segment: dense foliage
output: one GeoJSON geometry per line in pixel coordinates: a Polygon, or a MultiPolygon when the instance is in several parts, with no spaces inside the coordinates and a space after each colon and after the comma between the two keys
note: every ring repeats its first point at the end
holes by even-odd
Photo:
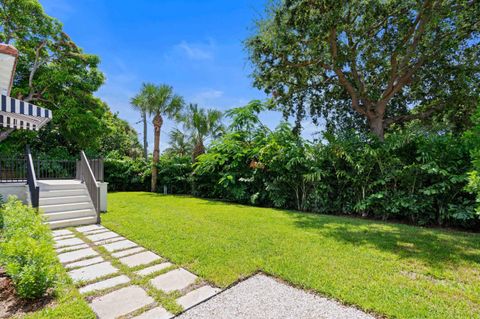
{"type": "Polygon", "coordinates": [[[469,174],[469,180],[468,189],[473,192],[477,194],[477,202],[478,204],[477,211],[480,215],[480,106],[472,118],[472,121],[474,124],[473,128],[465,133],[465,139],[471,154],[473,169],[469,174]]]}
{"type": "MultiPolygon", "coordinates": [[[[112,156],[115,154],[111,154],[111,156],[105,159],[105,180],[109,182],[109,191],[142,190],[148,190],[151,177],[151,161],[146,161],[142,158],[133,159],[128,157],[112,156]]],[[[157,180],[158,182],[158,192],[162,192],[165,185],[168,193],[179,194],[190,194],[192,185],[191,178],[192,167],[190,155],[180,156],[171,153],[166,153],[159,157],[157,180]]]]}
{"type": "MultiPolygon", "coordinates": [[[[468,171],[472,168],[469,143],[454,134],[428,130],[418,125],[411,125],[386,135],[384,143],[373,137],[346,131],[343,135],[326,133],[322,142],[308,142],[294,133],[290,124],[282,123],[273,131],[262,124],[257,116],[263,107],[259,101],[254,101],[244,107],[227,111],[231,124],[226,133],[212,142],[206,153],[199,156],[193,165],[188,155],[179,155],[172,151],[164,153],[160,158],[158,169],[159,192],[163,192],[163,185],[166,185],[169,193],[193,194],[202,197],[216,198],[241,203],[323,213],[355,215],[386,220],[401,220],[415,224],[465,227],[473,229],[480,227],[480,215],[475,210],[475,197],[467,191],[468,171]]],[[[113,190],[147,190],[151,172],[144,160],[124,159],[106,160],[106,178],[113,190]]]]}
{"type": "Polygon", "coordinates": [[[24,205],[14,197],[10,197],[8,201],[0,210],[3,227],[1,231],[0,254],[0,263],[14,282],[17,294],[22,298],[31,299],[37,298],[42,296],[46,293],[48,289],[54,287],[57,277],[59,264],[53,246],[53,242],[49,228],[42,223],[41,217],[35,210],[24,205]]]}
{"type": "Polygon", "coordinates": [[[268,130],[255,119],[248,126],[248,130],[233,130],[214,143],[207,154],[200,156],[195,171],[198,194],[246,203],[326,213],[355,214],[385,219],[399,219],[422,225],[448,225],[478,227],[480,219],[474,208],[474,199],[465,189],[468,180],[466,168],[470,166],[468,147],[454,135],[427,131],[413,127],[387,135],[383,143],[372,137],[365,138],[352,132],[341,136],[326,134],[324,143],[310,143],[293,133],[290,125],[283,123],[274,131],[268,130]]]}
{"type": "Polygon", "coordinates": [[[271,2],[264,19],[257,22],[257,31],[246,43],[254,69],[253,76],[257,87],[272,95],[273,107],[282,111],[285,116],[296,116],[298,127],[307,114],[316,119],[323,118],[333,127],[341,128],[352,127],[363,130],[367,127],[382,140],[385,129],[396,123],[403,123],[416,118],[430,122],[434,119],[453,129],[462,130],[468,122],[469,116],[479,100],[480,66],[479,25],[480,2],[467,0],[450,0],[336,1],[285,0],[271,2]]]}

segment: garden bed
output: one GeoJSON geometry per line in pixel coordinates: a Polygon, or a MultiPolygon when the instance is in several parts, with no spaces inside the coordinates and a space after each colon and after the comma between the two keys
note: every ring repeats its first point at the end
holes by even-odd
{"type": "Polygon", "coordinates": [[[54,303],[54,299],[52,294],[48,294],[42,298],[34,300],[28,300],[20,298],[16,293],[14,285],[12,281],[6,274],[4,270],[0,267],[0,318],[8,318],[15,316],[23,315],[27,313],[34,312],[45,307],[51,307],[54,303]]]}

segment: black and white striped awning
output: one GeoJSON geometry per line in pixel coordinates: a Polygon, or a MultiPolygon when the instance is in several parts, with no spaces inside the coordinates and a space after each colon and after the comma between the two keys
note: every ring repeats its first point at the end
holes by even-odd
{"type": "Polygon", "coordinates": [[[13,98],[2,94],[1,96],[0,121],[0,126],[7,128],[17,129],[38,130],[52,119],[52,113],[50,110],[19,100],[13,98]]]}

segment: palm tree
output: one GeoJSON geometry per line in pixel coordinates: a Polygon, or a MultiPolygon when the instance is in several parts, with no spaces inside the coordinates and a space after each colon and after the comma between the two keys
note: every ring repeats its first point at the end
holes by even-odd
{"type": "Polygon", "coordinates": [[[147,124],[147,113],[148,111],[145,99],[146,98],[139,93],[134,97],[130,101],[133,108],[141,113],[142,120],[141,120],[143,124],[143,146],[144,156],[145,160],[148,160],[148,144],[147,133],[148,129],[147,124]]]}
{"type": "Polygon", "coordinates": [[[140,95],[144,98],[147,111],[153,117],[154,135],[154,143],[152,168],[151,191],[155,193],[157,186],[157,178],[160,149],[160,134],[164,116],[171,119],[178,117],[183,106],[184,105],[183,98],[173,93],[173,87],[166,85],[156,85],[148,83],[143,85],[140,95]]]}
{"type": "Polygon", "coordinates": [[[178,128],[174,128],[169,134],[169,147],[166,151],[171,152],[169,153],[177,154],[181,156],[185,156],[192,153],[193,147],[191,139],[180,130],[178,128]]]}
{"type": "Polygon", "coordinates": [[[207,109],[199,108],[197,104],[189,104],[186,113],[182,115],[181,119],[185,127],[190,133],[194,146],[192,153],[192,160],[195,162],[198,156],[205,153],[205,141],[209,138],[214,138],[220,135],[225,130],[221,122],[222,116],[222,112],[214,109],[207,109]]]}

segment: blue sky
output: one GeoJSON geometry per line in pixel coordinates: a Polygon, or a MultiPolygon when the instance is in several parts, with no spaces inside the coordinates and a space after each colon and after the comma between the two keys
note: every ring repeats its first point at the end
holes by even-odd
{"type": "MultiPolygon", "coordinates": [[[[189,102],[198,103],[201,107],[216,108],[222,110],[244,105],[252,99],[264,99],[266,95],[252,87],[251,70],[243,42],[253,31],[254,20],[263,14],[266,0],[87,0],[40,0],[48,14],[59,19],[64,25],[65,30],[75,42],[87,52],[99,55],[102,61],[100,67],[106,76],[106,83],[96,94],[109,104],[112,110],[131,123],[141,135],[140,117],[130,106],[129,101],[138,91],[142,82],[165,83],[173,86],[176,93],[181,95],[189,102]]],[[[277,112],[266,112],[261,119],[269,126],[273,128],[281,121],[281,115],[277,112]]],[[[175,124],[167,120],[162,130],[162,150],[167,146],[167,133],[175,124]]],[[[315,129],[310,123],[306,123],[304,135],[309,136],[315,129]]],[[[149,148],[153,146],[152,128],[149,132],[149,148]]]]}

